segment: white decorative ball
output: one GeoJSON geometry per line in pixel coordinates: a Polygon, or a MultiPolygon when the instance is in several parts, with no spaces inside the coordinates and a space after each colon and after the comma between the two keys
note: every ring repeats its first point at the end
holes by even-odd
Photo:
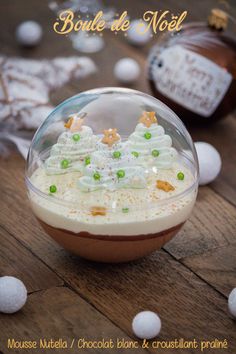
{"type": "Polygon", "coordinates": [[[220,172],[222,164],[221,158],[219,152],[210,144],[203,142],[197,142],[196,141],[195,146],[197,153],[199,164],[200,179],[199,182],[200,185],[205,185],[211,182],[217,177],[220,172]]]}
{"type": "Polygon", "coordinates": [[[142,20],[137,19],[130,22],[130,27],[127,31],[127,38],[130,43],[134,45],[141,46],[145,45],[151,38],[152,31],[148,27],[147,23],[146,23],[142,20]]]}
{"type": "Polygon", "coordinates": [[[37,45],[40,41],[42,37],[42,29],[41,25],[34,21],[26,21],[24,22],[23,22],[17,27],[16,32],[16,38],[19,44],[23,45],[24,46],[33,46],[37,45]]]}
{"type": "Polygon", "coordinates": [[[161,327],[161,321],[159,317],[156,313],[149,311],[145,311],[138,313],[134,318],[132,324],[132,328],[134,333],[138,338],[143,339],[151,339],[155,337],[160,333],[161,327]]]}
{"type": "Polygon", "coordinates": [[[236,319],[236,288],[234,288],[229,295],[228,300],[228,307],[229,311],[233,317],[234,316],[236,319]]]}
{"type": "Polygon", "coordinates": [[[23,307],[26,302],[27,298],[27,291],[25,286],[22,281],[14,277],[10,276],[5,276],[0,278],[0,312],[9,314],[14,313],[18,311],[23,307]]]}
{"type": "Polygon", "coordinates": [[[130,83],[135,82],[138,78],[140,74],[140,67],[139,65],[134,59],[130,58],[123,58],[118,61],[115,65],[114,70],[114,74],[115,76],[120,82],[125,83],[130,83]]]}

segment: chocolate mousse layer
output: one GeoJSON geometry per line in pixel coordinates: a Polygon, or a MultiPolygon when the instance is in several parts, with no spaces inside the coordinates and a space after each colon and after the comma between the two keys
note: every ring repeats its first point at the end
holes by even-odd
{"type": "Polygon", "coordinates": [[[74,233],[70,231],[53,227],[38,219],[39,222],[48,235],[50,235],[56,242],[69,251],[82,257],[93,261],[113,263],[125,262],[134,260],[147,255],[160,248],[174,237],[183,225],[184,223],[179,224],[166,230],[153,234],[121,236],[109,235],[96,235],[86,232],[74,233]]]}

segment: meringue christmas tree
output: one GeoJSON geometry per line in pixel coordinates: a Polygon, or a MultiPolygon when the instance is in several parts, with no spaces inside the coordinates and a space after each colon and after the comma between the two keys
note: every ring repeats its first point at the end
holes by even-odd
{"type": "Polygon", "coordinates": [[[81,115],[77,114],[70,116],[68,121],[65,125],[66,131],[60,135],[57,142],[51,149],[50,156],[45,162],[46,174],[61,174],[69,172],[78,171],[82,174],[78,181],[78,187],[83,191],[92,191],[101,189],[114,190],[122,188],[145,188],[147,184],[146,172],[150,167],[163,168],[171,168],[177,156],[177,152],[172,146],[172,140],[170,136],[166,134],[163,127],[158,124],[155,112],[143,112],[135,129],[126,142],[122,142],[120,137],[116,129],[112,129],[104,130],[102,138],[95,135],[90,127],[82,125],[84,120],[81,115]]]}
{"type": "Polygon", "coordinates": [[[89,163],[87,165],[84,171],[84,176],[79,178],[78,185],[81,190],[86,191],[92,191],[102,189],[115,190],[121,188],[144,188],[146,185],[146,181],[143,168],[137,165],[137,159],[130,151],[127,147],[126,143],[122,143],[116,129],[104,130],[104,135],[100,142],[98,143],[96,151],[91,154],[89,163]]]}
{"type": "Polygon", "coordinates": [[[46,170],[47,174],[61,174],[70,172],[74,171],[78,171],[82,172],[86,163],[89,159],[89,155],[95,150],[98,137],[94,135],[92,129],[87,126],[82,126],[84,119],[83,120],[79,114],[76,114],[69,116],[68,122],[64,125],[66,130],[60,135],[56,144],[52,148],[50,153],[50,157],[46,160],[45,165],[46,170]]]}
{"type": "Polygon", "coordinates": [[[143,113],[139,120],[139,123],[136,127],[134,132],[129,136],[127,144],[134,155],[135,154],[137,156],[137,160],[142,164],[148,166],[154,166],[157,168],[171,168],[172,164],[176,159],[177,154],[176,150],[172,146],[172,140],[170,136],[165,134],[164,128],[159,125],[156,117],[155,112],[143,112],[143,113]]]}

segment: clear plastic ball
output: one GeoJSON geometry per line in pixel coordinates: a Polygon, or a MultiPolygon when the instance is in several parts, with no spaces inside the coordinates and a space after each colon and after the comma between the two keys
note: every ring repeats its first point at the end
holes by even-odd
{"type": "Polygon", "coordinates": [[[103,262],[124,262],[142,257],[160,248],[178,232],[188,218],[194,205],[198,187],[198,165],[195,148],[187,130],[176,114],[160,101],[142,92],[123,88],[100,88],[78,94],[59,105],[45,120],[34,136],[29,152],[26,173],[28,192],[33,211],[46,232],[64,248],[85,258],[103,262]]]}

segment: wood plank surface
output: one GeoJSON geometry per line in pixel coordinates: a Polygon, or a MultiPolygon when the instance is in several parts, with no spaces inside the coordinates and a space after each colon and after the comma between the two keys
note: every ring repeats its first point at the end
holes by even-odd
{"type": "MultiPolygon", "coordinates": [[[[114,325],[85,301],[70,289],[62,287],[58,287],[38,292],[30,295],[28,299],[27,304],[21,311],[12,316],[0,315],[0,323],[4,322],[4,326],[1,326],[1,331],[0,350],[5,353],[20,353],[24,352],[37,353],[42,352],[47,354],[52,352],[61,353],[69,352],[72,353],[104,353],[104,349],[88,348],[78,349],[78,339],[84,339],[87,341],[99,341],[103,339],[108,340],[112,339],[115,343],[118,338],[128,341],[132,340],[126,334],[114,325]],[[20,341],[37,341],[37,349],[7,349],[7,345],[8,339],[14,339],[20,341]],[[51,338],[54,341],[61,339],[67,342],[68,349],[64,348],[55,349],[45,348],[40,348],[40,339],[50,341],[51,338]],[[71,349],[73,339],[75,340],[71,349]]],[[[111,352],[118,353],[127,353],[127,349],[115,349],[111,352]]],[[[138,354],[147,352],[139,348],[135,350],[138,354]]]]}
{"type": "Polygon", "coordinates": [[[236,117],[235,113],[230,115],[225,119],[220,121],[216,124],[205,127],[199,126],[200,127],[189,128],[192,135],[194,141],[204,141],[209,143],[213,145],[219,152],[221,156],[222,160],[222,169],[219,176],[214,182],[210,184],[210,187],[233,204],[236,205],[236,137],[236,117]]]}
{"type": "Polygon", "coordinates": [[[200,256],[188,257],[180,260],[203,279],[227,297],[231,291],[233,287],[236,287],[236,244],[232,245],[229,245],[212,250],[200,256]]]}
{"type": "Polygon", "coordinates": [[[212,249],[236,243],[236,208],[208,187],[200,187],[196,204],[190,217],[183,229],[179,234],[164,247],[167,251],[171,253],[174,257],[178,259],[204,253],[212,249]]]}
{"type": "MultiPolygon", "coordinates": [[[[134,315],[139,311],[147,309],[158,312],[163,320],[163,327],[159,340],[171,340],[179,338],[204,340],[207,332],[207,339],[213,341],[215,337],[223,341],[226,332],[229,344],[229,354],[236,344],[235,330],[233,322],[228,315],[227,308],[227,301],[214,291],[196,276],[162,251],[156,252],[153,256],[134,263],[119,265],[100,265],[84,261],[70,255],[62,249],[53,253],[54,257],[43,249],[41,250],[32,245],[33,250],[43,258],[49,262],[66,281],[76,291],[119,327],[132,336],[130,324],[134,315]],[[178,326],[175,325],[178,317],[178,326]]],[[[48,333],[46,327],[43,333],[48,333]]],[[[195,353],[191,349],[188,353],[195,353]]],[[[186,352],[179,350],[180,354],[186,352]]]]}
{"type": "MultiPolygon", "coordinates": [[[[28,292],[32,292],[41,290],[56,286],[61,286],[64,282],[52,271],[44,264],[40,261],[34,256],[14,238],[8,233],[0,226],[0,237],[1,241],[0,252],[0,276],[14,276],[18,278],[23,281],[26,286],[28,292]]],[[[19,239],[21,236],[19,234],[19,239]]]]}

